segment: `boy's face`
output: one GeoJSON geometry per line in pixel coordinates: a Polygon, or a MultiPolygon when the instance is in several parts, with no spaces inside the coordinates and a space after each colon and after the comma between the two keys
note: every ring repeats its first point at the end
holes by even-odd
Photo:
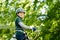
{"type": "Polygon", "coordinates": [[[19,17],[24,18],[25,14],[22,12],[21,12],[17,14],[19,17]]]}

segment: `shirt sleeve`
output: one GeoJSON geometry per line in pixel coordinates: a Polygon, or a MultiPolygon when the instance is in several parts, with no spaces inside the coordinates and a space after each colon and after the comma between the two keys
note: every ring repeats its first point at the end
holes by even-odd
{"type": "Polygon", "coordinates": [[[20,22],[18,23],[22,28],[27,29],[31,29],[30,26],[25,25],[23,22],[20,22]]]}
{"type": "Polygon", "coordinates": [[[27,29],[31,29],[31,27],[24,24],[20,18],[19,19],[18,17],[17,22],[22,28],[27,29]]]}

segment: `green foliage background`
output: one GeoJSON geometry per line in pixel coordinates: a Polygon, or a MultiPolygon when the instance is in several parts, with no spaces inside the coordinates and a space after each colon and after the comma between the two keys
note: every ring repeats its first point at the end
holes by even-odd
{"type": "MultiPolygon", "coordinates": [[[[32,40],[60,40],[60,0],[45,0],[45,1],[42,1],[42,0],[13,0],[11,1],[11,0],[0,0],[0,40],[9,40],[15,32],[15,24],[14,24],[16,16],[15,12],[17,8],[21,7],[24,8],[26,10],[26,14],[25,14],[26,16],[25,16],[24,22],[25,24],[30,26],[30,25],[36,26],[37,30],[39,30],[39,32],[37,33],[36,32],[32,32],[31,30],[26,30],[27,34],[28,34],[29,38],[32,38],[32,40]],[[44,13],[41,12],[41,10],[43,7],[45,8],[45,10],[46,12],[44,13]],[[46,7],[44,7],[44,5],[47,5],[46,7]],[[48,8],[46,8],[48,6],[48,8]],[[42,17],[43,15],[44,17],[42,17]],[[44,17],[45,17],[45,18],[44,17]]],[[[44,11],[43,11],[44,12],[44,11]]]]}

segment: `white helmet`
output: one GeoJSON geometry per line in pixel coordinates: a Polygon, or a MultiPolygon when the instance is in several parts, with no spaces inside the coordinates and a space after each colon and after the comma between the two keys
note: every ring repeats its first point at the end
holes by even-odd
{"type": "Polygon", "coordinates": [[[16,15],[17,14],[20,12],[26,13],[24,12],[26,11],[22,8],[18,8],[16,11],[16,15]]]}

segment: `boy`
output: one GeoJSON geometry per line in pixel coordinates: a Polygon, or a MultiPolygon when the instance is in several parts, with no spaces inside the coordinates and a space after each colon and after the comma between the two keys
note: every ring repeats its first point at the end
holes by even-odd
{"type": "Polygon", "coordinates": [[[22,20],[24,18],[25,14],[25,13],[24,9],[20,8],[19,7],[16,11],[16,13],[17,17],[15,22],[16,28],[16,39],[19,40],[28,40],[28,38],[25,33],[24,30],[25,29],[30,29],[34,31],[37,29],[35,28],[34,27],[25,25],[22,20]]]}

